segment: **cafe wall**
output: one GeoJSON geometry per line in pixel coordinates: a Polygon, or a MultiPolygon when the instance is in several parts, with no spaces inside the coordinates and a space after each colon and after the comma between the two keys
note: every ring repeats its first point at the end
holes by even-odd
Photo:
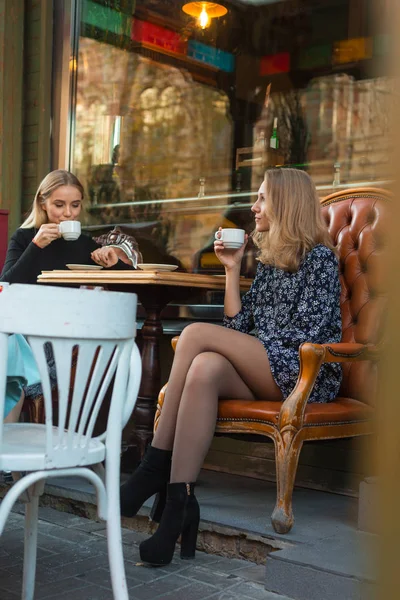
{"type": "Polygon", "coordinates": [[[29,210],[38,185],[42,179],[51,169],[50,141],[52,90],[52,50],[53,6],[52,2],[42,2],[35,0],[25,0],[24,9],[24,50],[23,73],[23,116],[22,139],[22,177],[21,212],[20,219],[22,220],[25,213],[29,210]]]}
{"type": "Polygon", "coordinates": [[[52,51],[53,1],[41,2],[37,0],[16,0],[12,2],[5,0],[0,3],[0,50],[1,74],[0,97],[1,101],[0,118],[1,131],[0,152],[1,173],[0,182],[0,208],[8,210],[8,231],[9,237],[20,224],[26,211],[30,206],[38,184],[51,167],[50,154],[52,51]]]}
{"type": "MultiPolygon", "coordinates": [[[[2,209],[2,233],[5,228],[4,219],[8,219],[9,230],[13,230],[19,222],[21,185],[21,142],[22,114],[22,75],[23,53],[24,5],[22,1],[18,0],[14,3],[8,3],[3,0],[0,4],[0,140],[0,209],[2,209]]],[[[2,240],[2,256],[4,251],[4,240],[2,240]]]]}

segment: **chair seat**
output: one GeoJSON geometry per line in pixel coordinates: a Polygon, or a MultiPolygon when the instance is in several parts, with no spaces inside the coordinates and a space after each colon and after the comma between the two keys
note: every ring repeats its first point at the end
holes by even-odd
{"type": "MultiPolygon", "coordinates": [[[[304,422],[304,427],[317,425],[344,424],[353,423],[361,421],[370,420],[373,414],[373,409],[369,406],[359,401],[349,398],[343,398],[339,397],[334,402],[328,403],[313,403],[306,406],[304,422]]],[[[219,400],[218,422],[231,420],[242,421],[250,421],[268,424],[275,426],[277,425],[282,402],[264,401],[232,400],[219,400]]]]}
{"type": "MultiPolygon", "coordinates": [[[[0,470],[20,471],[43,470],[57,468],[63,468],[92,465],[102,462],[105,458],[105,444],[95,439],[90,440],[88,449],[74,448],[67,451],[62,449],[54,455],[54,459],[50,463],[46,455],[46,426],[40,424],[21,423],[17,424],[4,424],[2,450],[0,456],[0,470]]],[[[53,427],[54,436],[58,435],[58,427],[53,427]]],[[[77,440],[78,436],[74,434],[77,440]]]]}

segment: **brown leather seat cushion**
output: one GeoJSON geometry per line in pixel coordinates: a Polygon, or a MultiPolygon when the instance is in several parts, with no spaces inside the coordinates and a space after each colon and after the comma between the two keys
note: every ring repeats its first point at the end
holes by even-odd
{"type": "MultiPolygon", "coordinates": [[[[354,399],[344,398],[337,398],[334,402],[321,404],[319,403],[308,404],[305,413],[305,426],[347,423],[352,422],[363,421],[371,419],[373,414],[373,409],[367,405],[354,399]]],[[[219,400],[218,420],[237,420],[254,421],[268,423],[276,426],[282,404],[282,402],[262,401],[232,400],[219,400]]]]}

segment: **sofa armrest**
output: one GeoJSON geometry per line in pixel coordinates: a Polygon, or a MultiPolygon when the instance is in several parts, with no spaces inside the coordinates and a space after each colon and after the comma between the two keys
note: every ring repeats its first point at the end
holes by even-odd
{"type": "Polygon", "coordinates": [[[328,362],[354,362],[367,360],[371,360],[375,361],[379,359],[380,349],[376,346],[352,343],[315,344],[307,342],[301,345],[299,349],[300,367],[298,379],[295,387],[291,393],[283,403],[280,411],[279,420],[279,428],[290,427],[294,427],[299,430],[302,427],[304,419],[304,413],[306,406],[322,364],[328,362]]]}
{"type": "Polygon", "coordinates": [[[332,344],[323,344],[321,345],[325,350],[324,362],[354,362],[368,360],[374,361],[374,362],[379,360],[381,353],[381,348],[373,345],[366,345],[358,343],[334,343],[332,344]]]}

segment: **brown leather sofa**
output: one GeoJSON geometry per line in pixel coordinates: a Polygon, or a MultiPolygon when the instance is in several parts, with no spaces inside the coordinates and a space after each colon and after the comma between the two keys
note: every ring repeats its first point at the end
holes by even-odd
{"type": "MultiPolygon", "coordinates": [[[[234,436],[238,434],[255,434],[272,438],[275,447],[277,490],[276,505],[271,518],[274,529],[279,533],[287,533],[293,526],[292,495],[300,452],[304,441],[351,437],[369,434],[373,431],[374,402],[377,394],[377,363],[386,303],[383,280],[384,276],[385,230],[390,194],[384,190],[370,187],[338,192],[327,197],[321,203],[323,214],[339,254],[342,290],[341,303],[343,333],[341,343],[331,344],[303,343],[299,349],[300,369],[297,384],[288,398],[284,402],[232,400],[226,399],[220,401],[216,429],[216,433],[234,436]],[[324,362],[339,362],[343,364],[343,380],[339,397],[329,404],[306,404],[320,368],[324,362]]],[[[162,410],[165,387],[160,392],[155,422],[155,428],[162,410]]],[[[172,342],[174,349],[179,338],[174,338],[172,342]]]]}

